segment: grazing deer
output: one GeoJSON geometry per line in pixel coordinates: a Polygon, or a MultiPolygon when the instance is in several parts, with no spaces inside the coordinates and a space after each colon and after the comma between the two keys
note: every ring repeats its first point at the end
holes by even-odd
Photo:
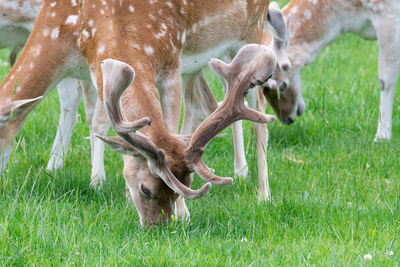
{"type": "Polygon", "coordinates": [[[221,106],[198,129],[191,138],[176,135],[179,120],[181,97],[181,68],[189,72],[196,72],[204,66],[211,56],[220,56],[225,50],[247,43],[260,43],[267,11],[268,1],[264,0],[180,1],[154,0],[133,2],[125,0],[106,1],[102,0],[85,1],[81,0],[44,0],[43,5],[31,34],[20,56],[0,87],[0,152],[2,165],[6,165],[12,146],[12,142],[27,115],[58,82],[67,76],[83,80],[91,79],[97,88],[99,98],[103,100],[105,110],[119,137],[103,138],[112,148],[124,153],[124,176],[142,224],[151,225],[171,215],[172,205],[175,201],[175,192],[187,198],[201,197],[210,187],[209,182],[197,190],[191,190],[189,174],[195,172],[203,179],[215,184],[226,184],[232,182],[231,178],[218,177],[201,160],[206,144],[223,128],[238,119],[249,119],[260,123],[271,122],[276,118],[247,108],[240,102],[250,86],[265,83],[276,67],[276,56],[269,48],[258,45],[248,46],[228,65],[216,60],[211,61],[212,67],[227,81],[231,92],[221,106]],[[160,86],[161,106],[159,101],[156,86],[157,82],[160,86]]]}
{"type": "MultiPolygon", "coordinates": [[[[64,161],[72,133],[73,128],[77,121],[77,116],[78,108],[82,93],[81,89],[83,89],[84,100],[87,120],[90,128],[97,94],[94,88],[90,83],[82,81],[81,87],[76,79],[70,78],[66,78],[57,85],[60,101],[60,107],[61,109],[59,123],[55,140],[52,149],[49,161],[47,166],[47,170],[52,170],[57,169],[63,166],[64,161]]],[[[11,47],[13,48],[9,58],[10,66],[14,65],[18,53],[25,44],[33,27],[34,22],[40,11],[42,5],[42,1],[23,0],[18,1],[4,0],[0,2],[0,11],[2,15],[0,19],[0,49],[11,47]]],[[[5,164],[0,164],[3,169],[5,164]]]]}
{"type": "Polygon", "coordinates": [[[275,92],[265,89],[265,94],[274,108],[281,110],[277,114],[281,121],[287,124],[293,123],[299,115],[303,113],[305,106],[302,96],[301,79],[301,72],[304,66],[313,62],[320,51],[338,38],[341,33],[349,32],[354,33],[367,40],[377,39],[379,48],[378,72],[381,86],[380,107],[380,113],[375,141],[383,140],[390,140],[392,135],[392,115],[393,97],[400,66],[400,2],[396,0],[354,0],[340,1],[316,0],[310,1],[292,0],[284,9],[285,16],[293,16],[291,43],[287,51],[293,67],[288,73],[277,71],[274,75],[274,79],[286,85],[278,100],[275,92]]]}
{"type": "MultiPolygon", "coordinates": [[[[186,134],[194,132],[201,122],[219,106],[207,83],[201,71],[191,75],[186,75],[186,86],[184,92],[184,115],[182,127],[182,133],[186,134]]],[[[277,68],[285,72],[289,70],[290,64],[286,51],[289,41],[289,35],[288,31],[289,23],[289,18],[286,22],[284,16],[276,2],[271,2],[264,32],[261,44],[267,45],[274,51],[277,56],[277,68]],[[265,31],[270,30],[271,28],[274,33],[272,36],[265,31]]],[[[267,161],[266,156],[268,141],[268,130],[265,124],[252,123],[255,131],[257,143],[257,155],[259,186],[259,201],[271,200],[271,195],[269,187],[267,161]]],[[[244,148],[243,129],[241,121],[237,121],[232,126],[232,134],[235,154],[234,169],[235,175],[244,178],[248,175],[248,166],[246,160],[244,148]]],[[[254,90],[250,90],[246,97],[249,107],[264,113],[266,109],[266,101],[260,86],[254,90]]],[[[274,80],[270,79],[265,85],[272,90],[277,90],[278,86],[274,80]]],[[[234,56],[235,51],[229,51],[227,55],[228,60],[234,56]]],[[[225,94],[227,86],[223,83],[223,87],[225,94]]]]}

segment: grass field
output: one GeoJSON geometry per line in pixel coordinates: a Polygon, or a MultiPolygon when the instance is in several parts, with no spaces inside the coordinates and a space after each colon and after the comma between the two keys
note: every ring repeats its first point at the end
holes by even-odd
{"type": "MultiPolygon", "coordinates": [[[[198,200],[186,201],[192,216],[190,223],[173,221],[152,229],[141,229],[134,205],[126,201],[121,156],[107,148],[105,162],[108,179],[102,190],[98,192],[89,187],[90,173],[90,148],[83,107],[81,104],[79,122],[75,128],[64,169],[50,173],[45,170],[57,125],[59,112],[58,94],[55,90],[29,115],[17,140],[8,168],[0,177],[0,265],[100,265],[154,265],[234,266],[239,265],[265,266],[300,265],[351,265],[398,266],[400,261],[400,104],[400,89],[398,84],[395,98],[392,142],[373,143],[377,125],[380,89],[377,74],[377,42],[367,42],[350,35],[346,35],[322,52],[314,64],[303,71],[304,96],[307,106],[305,114],[291,127],[277,122],[269,126],[270,140],[268,153],[270,182],[273,196],[273,202],[257,204],[257,170],[254,135],[249,123],[245,123],[246,148],[250,174],[248,180],[236,180],[233,185],[222,187],[214,186],[208,195],[198,200]],[[305,163],[295,163],[282,156],[287,155],[305,163]],[[372,261],[364,261],[365,254],[372,255],[372,261]]],[[[233,149],[231,143],[231,130],[227,129],[228,136],[212,141],[205,154],[206,162],[222,175],[233,175],[233,149]]],[[[208,76],[219,99],[222,98],[216,77],[208,71],[208,76]]],[[[9,67],[0,67],[1,79],[7,74],[9,67]]],[[[8,51],[1,51],[1,59],[5,62],[8,51]]],[[[202,182],[195,178],[194,188],[198,188],[202,182]]]]}

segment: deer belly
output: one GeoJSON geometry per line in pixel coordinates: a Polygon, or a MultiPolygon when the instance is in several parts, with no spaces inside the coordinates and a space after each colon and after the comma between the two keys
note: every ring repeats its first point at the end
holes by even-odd
{"type": "Polygon", "coordinates": [[[21,27],[7,26],[0,26],[0,48],[4,48],[13,47],[17,45],[24,45],[29,36],[30,32],[26,29],[21,27]]]}
{"type": "Polygon", "coordinates": [[[198,71],[204,67],[208,65],[208,61],[212,58],[220,58],[227,52],[233,48],[240,47],[245,44],[241,42],[236,40],[232,40],[224,43],[220,45],[213,47],[208,50],[197,53],[187,53],[183,52],[180,57],[181,63],[181,74],[187,74],[194,73],[198,71]]]}

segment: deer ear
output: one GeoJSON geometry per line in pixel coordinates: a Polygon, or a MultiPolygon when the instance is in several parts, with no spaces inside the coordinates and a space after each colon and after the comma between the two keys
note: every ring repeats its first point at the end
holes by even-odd
{"type": "Polygon", "coordinates": [[[42,96],[32,99],[20,100],[12,102],[1,108],[0,109],[0,128],[4,126],[8,121],[17,119],[20,115],[27,111],[35,105],[39,103],[43,98],[42,96]]]}
{"type": "Polygon", "coordinates": [[[220,60],[218,59],[214,58],[209,61],[209,65],[213,71],[214,70],[222,79],[227,80],[230,72],[230,65],[227,64],[220,60]]]}
{"type": "Polygon", "coordinates": [[[110,147],[110,148],[119,153],[124,154],[135,156],[137,156],[141,154],[132,146],[119,136],[111,137],[104,137],[97,135],[95,136],[100,139],[110,147]]]}

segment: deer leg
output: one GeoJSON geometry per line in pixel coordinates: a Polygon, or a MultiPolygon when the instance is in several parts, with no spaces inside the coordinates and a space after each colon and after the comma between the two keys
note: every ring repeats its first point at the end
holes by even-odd
{"type": "Polygon", "coordinates": [[[400,66],[400,33],[398,30],[398,23],[394,22],[391,20],[379,18],[374,24],[377,34],[379,50],[379,60],[378,69],[381,88],[380,103],[380,111],[377,132],[375,137],[375,141],[384,140],[390,140],[392,135],[392,115],[393,99],[400,66]]]}
{"type": "MultiPolygon", "coordinates": [[[[168,72],[166,73],[161,82],[159,82],[158,87],[160,94],[163,113],[165,123],[170,132],[177,134],[179,126],[179,121],[181,109],[181,89],[182,83],[179,71],[175,70],[176,71],[168,72]]],[[[175,216],[177,219],[188,220],[190,219],[190,213],[186,205],[184,198],[180,196],[178,196],[175,202],[175,216]]]]}
{"type": "Polygon", "coordinates": [[[97,97],[97,91],[91,81],[87,80],[81,80],[80,83],[82,91],[84,102],[84,106],[85,108],[86,120],[91,134],[92,130],[92,122],[96,105],[97,97]]]}
{"type": "Polygon", "coordinates": [[[49,161],[47,166],[47,170],[52,171],[60,168],[63,166],[65,157],[67,153],[73,129],[77,121],[77,116],[80,99],[82,94],[81,89],[77,80],[72,78],[66,78],[59,83],[57,88],[58,90],[60,101],[60,110],[61,108],[59,123],[55,140],[53,144],[49,161]]]}
{"type": "Polygon", "coordinates": [[[165,123],[169,131],[174,134],[178,133],[180,117],[181,109],[181,89],[182,83],[179,68],[170,70],[163,73],[161,80],[158,84],[162,109],[165,123]]]}
{"type": "Polygon", "coordinates": [[[91,186],[97,188],[101,188],[102,184],[106,177],[104,166],[104,142],[95,136],[97,135],[102,136],[106,136],[111,125],[105,111],[104,106],[100,98],[98,96],[92,121],[92,128],[91,141],[92,149],[91,147],[92,163],[91,186]]]}
{"type": "Polygon", "coordinates": [[[217,101],[214,96],[201,70],[198,72],[190,75],[186,75],[185,79],[184,102],[184,118],[181,133],[186,134],[193,133],[202,122],[213,112],[217,109],[218,105],[217,101]]]}
{"type": "MultiPolygon", "coordinates": [[[[266,154],[267,156],[268,137],[268,133],[267,124],[253,123],[253,128],[256,134],[257,154],[258,175],[259,183],[259,193],[258,197],[259,201],[271,201],[271,194],[269,186],[268,169],[267,161],[266,154]]],[[[265,113],[266,105],[266,100],[258,86],[254,89],[250,91],[247,98],[250,107],[259,111],[260,112],[265,113]]]]}
{"type": "MultiPolygon", "coordinates": [[[[244,179],[248,177],[248,166],[247,162],[244,148],[243,125],[241,120],[232,123],[232,139],[234,151],[234,173],[235,177],[244,179]]],[[[226,94],[228,89],[228,83],[223,79],[221,79],[223,93],[226,94]]],[[[233,57],[235,56],[235,52],[230,55],[225,55],[222,59],[226,62],[231,62],[233,57]]]]}
{"type": "Polygon", "coordinates": [[[246,159],[244,148],[244,143],[243,130],[242,121],[240,120],[241,121],[237,121],[232,124],[232,138],[234,150],[235,159],[234,160],[234,173],[236,177],[242,178],[246,178],[248,175],[248,165],[246,159]]]}

